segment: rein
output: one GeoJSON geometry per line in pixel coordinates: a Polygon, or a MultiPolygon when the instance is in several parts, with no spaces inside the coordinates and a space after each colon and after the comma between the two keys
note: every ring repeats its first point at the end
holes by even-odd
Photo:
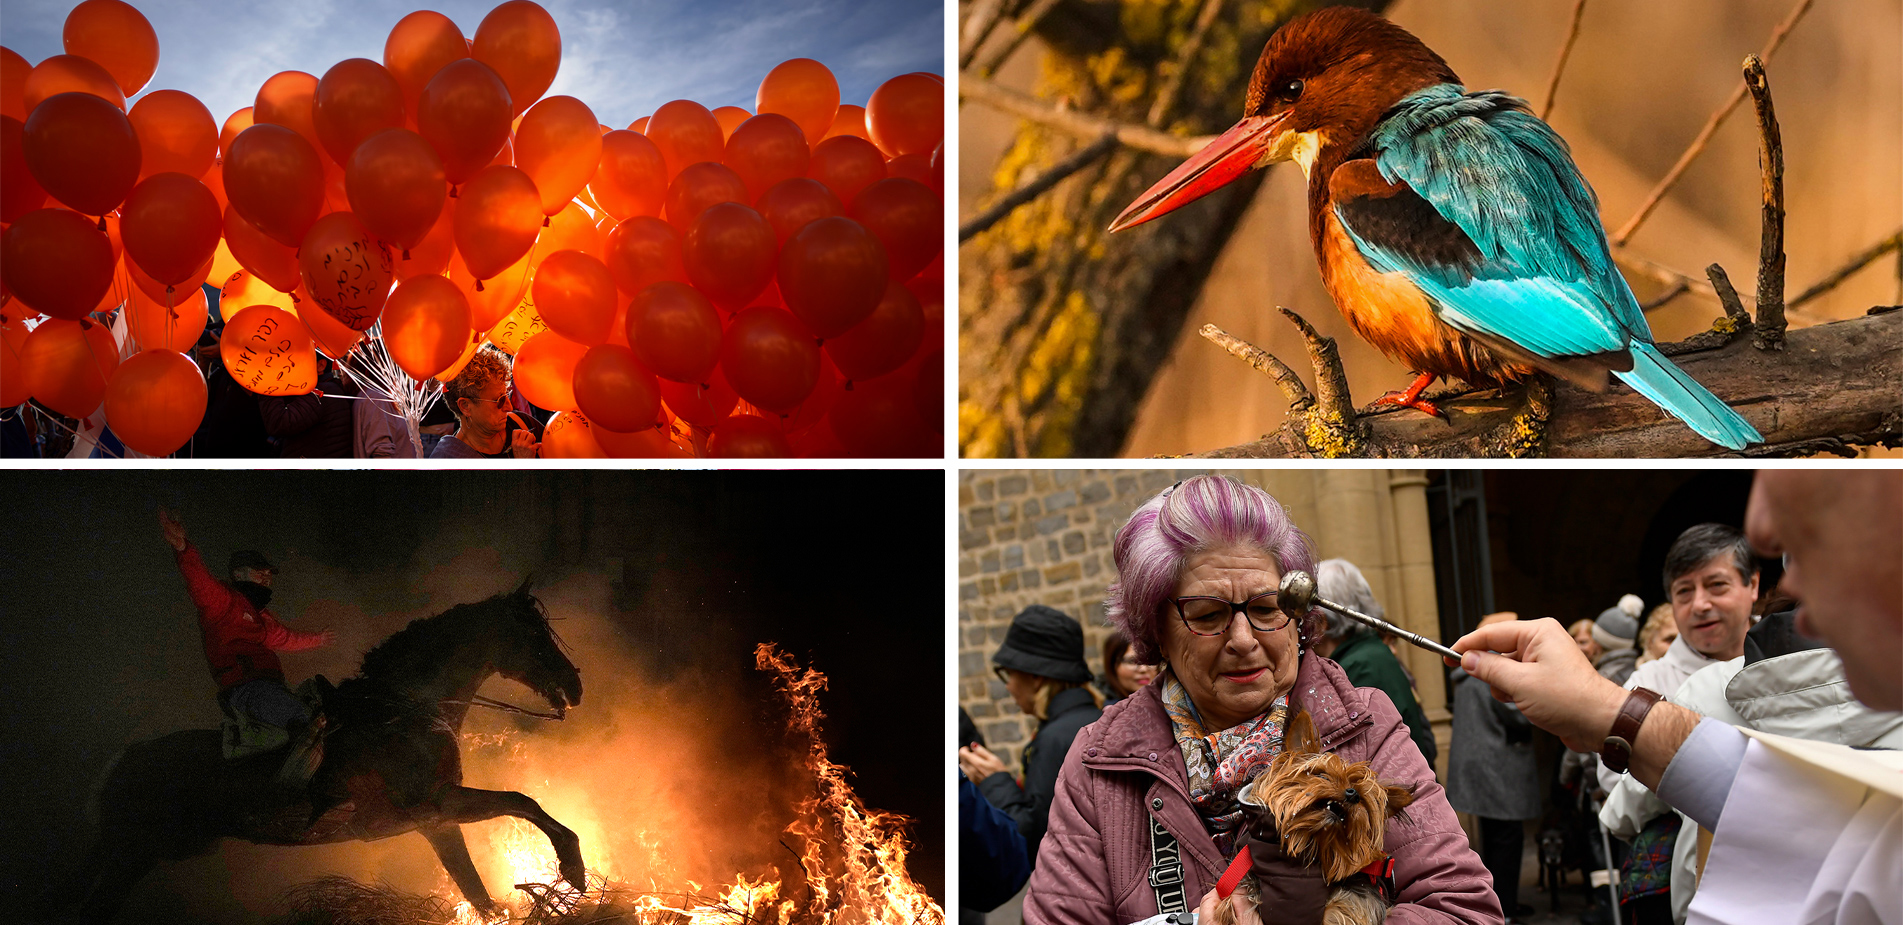
{"type": "Polygon", "coordinates": [[[498,700],[479,695],[472,695],[471,699],[467,701],[446,700],[441,702],[483,707],[539,718],[559,721],[565,718],[564,713],[549,713],[532,711],[498,700]]]}

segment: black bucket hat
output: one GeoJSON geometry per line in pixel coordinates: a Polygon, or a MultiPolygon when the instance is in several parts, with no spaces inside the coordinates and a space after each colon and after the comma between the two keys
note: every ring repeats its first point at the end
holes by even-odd
{"type": "Polygon", "coordinates": [[[251,550],[241,550],[232,552],[229,561],[228,571],[235,572],[241,569],[252,569],[276,572],[276,568],[261,553],[251,550]]]}
{"type": "Polygon", "coordinates": [[[1019,613],[1013,620],[1002,644],[991,658],[999,666],[1061,681],[1081,683],[1090,681],[1093,675],[1084,659],[1084,637],[1081,624],[1060,611],[1043,605],[1032,605],[1019,613]]]}

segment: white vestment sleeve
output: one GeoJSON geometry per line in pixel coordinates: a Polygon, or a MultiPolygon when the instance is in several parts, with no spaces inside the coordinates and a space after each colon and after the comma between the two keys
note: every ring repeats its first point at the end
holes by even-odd
{"type": "Polygon", "coordinates": [[[1701,720],[1675,753],[1661,777],[1657,791],[1657,796],[1667,804],[1688,816],[1700,826],[1714,831],[1746,752],[1747,737],[1735,728],[1718,720],[1707,717],[1701,720]]]}

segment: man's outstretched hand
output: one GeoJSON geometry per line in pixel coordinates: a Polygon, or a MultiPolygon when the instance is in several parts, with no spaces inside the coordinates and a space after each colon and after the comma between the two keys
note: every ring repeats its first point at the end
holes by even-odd
{"type": "Polygon", "coordinates": [[[164,541],[176,551],[183,551],[187,544],[185,529],[177,517],[166,509],[160,508],[158,513],[164,541]]]}
{"type": "Polygon", "coordinates": [[[1536,621],[1508,621],[1484,626],[1456,641],[1451,647],[1463,654],[1459,667],[1491,686],[1495,699],[1515,703],[1532,723],[1559,736],[1572,751],[1598,753],[1628,693],[1617,684],[1599,675],[1558,621],[1549,618],[1536,621]]]}

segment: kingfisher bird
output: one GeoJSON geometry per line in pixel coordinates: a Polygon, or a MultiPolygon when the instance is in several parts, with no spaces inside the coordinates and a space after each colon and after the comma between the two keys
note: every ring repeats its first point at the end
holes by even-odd
{"type": "Polygon", "coordinates": [[[1243,118],[1139,197],[1109,226],[1112,233],[1157,218],[1263,166],[1293,159],[1308,179],[1309,230],[1324,284],[1355,332],[1419,376],[1406,390],[1379,400],[1440,415],[1420,394],[1438,377],[1455,377],[1481,387],[1522,381],[1539,369],[1602,392],[1610,372],[1707,439],[1736,451],[1763,439],[1754,427],[1659,352],[1637,301],[1614,266],[1593,193],[1571,158],[1567,144],[1521,100],[1501,90],[1468,91],[1447,63],[1406,29],[1364,10],[1335,6],[1296,17],[1270,37],[1252,73],[1243,118]]]}

